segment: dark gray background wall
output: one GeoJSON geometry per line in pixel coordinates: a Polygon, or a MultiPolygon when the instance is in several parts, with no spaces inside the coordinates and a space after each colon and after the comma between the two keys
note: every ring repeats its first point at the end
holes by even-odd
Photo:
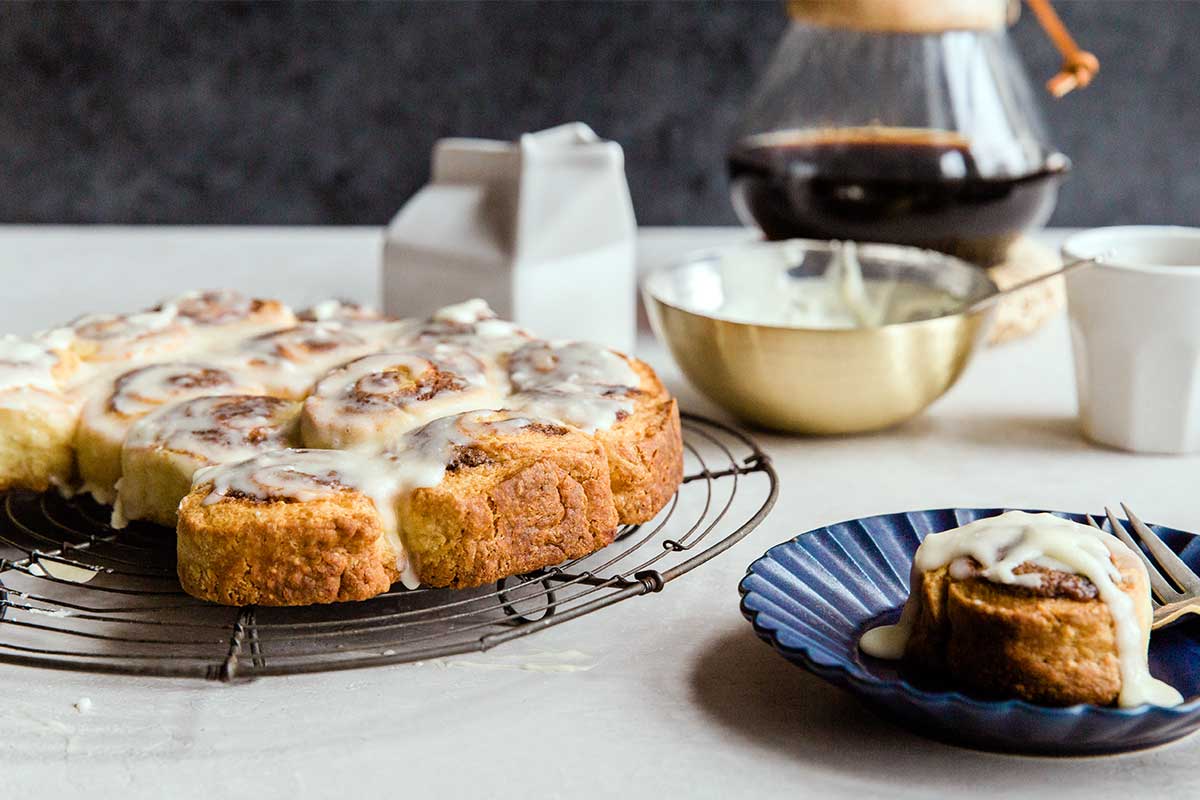
{"type": "MultiPolygon", "coordinates": [[[[227,4],[184,2],[120,3],[4,3],[0,12],[0,222],[213,223],[382,223],[425,181],[430,144],[443,135],[506,137],[577,118],[624,145],[638,218],[645,224],[721,224],[735,221],[726,194],[723,155],[740,110],[786,22],[781,2],[763,2],[491,2],[227,4]]],[[[1065,0],[1056,4],[1073,32],[1104,63],[1098,83],[1061,101],[1043,100],[1052,132],[1076,166],[1052,222],[1063,225],[1151,222],[1196,223],[1200,212],[1200,101],[1200,3],[1183,0],[1065,0]]],[[[1027,12],[1014,32],[1033,77],[1040,82],[1057,68],[1058,58],[1027,12]]]]}

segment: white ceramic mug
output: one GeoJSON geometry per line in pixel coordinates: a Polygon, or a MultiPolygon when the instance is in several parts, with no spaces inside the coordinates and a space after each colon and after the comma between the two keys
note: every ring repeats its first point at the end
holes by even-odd
{"type": "Polygon", "coordinates": [[[1085,436],[1099,443],[1131,451],[1154,453],[1184,453],[1200,450],[1200,229],[1164,226],[1129,226],[1098,229],[1071,236],[1063,246],[1064,259],[1100,257],[1103,262],[1068,273],[1066,280],[1081,424],[1085,436]]]}

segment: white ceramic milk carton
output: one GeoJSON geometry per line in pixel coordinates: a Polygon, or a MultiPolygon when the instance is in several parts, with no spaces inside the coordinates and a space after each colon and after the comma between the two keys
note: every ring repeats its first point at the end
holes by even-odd
{"type": "Polygon", "coordinates": [[[499,315],[513,320],[543,337],[593,340],[629,352],[636,336],[635,220],[624,172],[623,152],[618,143],[600,140],[588,126],[577,122],[522,136],[516,143],[474,139],[444,139],[434,147],[431,181],[403,207],[387,228],[383,250],[383,299],[385,312],[398,316],[425,316],[438,307],[475,297],[484,297],[499,315]]]}

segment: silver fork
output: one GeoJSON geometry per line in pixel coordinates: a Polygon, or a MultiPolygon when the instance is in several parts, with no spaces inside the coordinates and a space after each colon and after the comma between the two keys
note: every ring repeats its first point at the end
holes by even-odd
{"type": "MultiPolygon", "coordinates": [[[[1184,562],[1147,526],[1139,519],[1125,503],[1120,504],[1135,532],[1152,556],[1153,560],[1147,557],[1111,509],[1106,506],[1105,511],[1113,533],[1127,545],[1146,565],[1154,601],[1153,629],[1160,628],[1176,621],[1183,616],[1191,613],[1200,614],[1200,577],[1184,562]]],[[[1088,523],[1099,530],[1104,529],[1088,514],[1088,523]]]]}

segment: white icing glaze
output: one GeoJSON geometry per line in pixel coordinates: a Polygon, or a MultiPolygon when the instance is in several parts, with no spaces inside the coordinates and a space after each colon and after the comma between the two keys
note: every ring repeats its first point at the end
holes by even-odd
{"type": "Polygon", "coordinates": [[[548,420],[540,420],[508,411],[474,410],[436,419],[402,436],[390,452],[400,461],[411,463],[417,474],[422,476],[421,481],[413,487],[434,486],[441,482],[448,465],[452,462],[458,449],[472,444],[489,435],[505,436],[517,435],[523,430],[534,424],[554,424],[548,420]]]}
{"type": "MultiPolygon", "coordinates": [[[[981,566],[980,576],[995,583],[1038,586],[1043,578],[1038,572],[1018,574],[1013,571],[1024,563],[1084,576],[1096,587],[1100,600],[1107,604],[1114,623],[1122,685],[1117,705],[1128,708],[1146,703],[1170,707],[1183,701],[1178,691],[1150,676],[1147,659],[1149,620],[1139,621],[1133,599],[1120,588],[1121,576],[1111,557],[1118,554],[1133,556],[1119,539],[1092,528],[1052,515],[1011,511],[999,516],[981,519],[959,528],[927,536],[915,554],[913,566],[913,587],[919,575],[970,557],[981,566]]],[[[919,595],[913,593],[906,604],[899,623],[868,630],[860,641],[861,650],[871,656],[893,659],[902,657],[919,611],[919,595]]],[[[1129,562],[1145,573],[1141,561],[1130,557],[1129,562]]]]}
{"type": "Polygon", "coordinates": [[[463,349],[452,345],[436,345],[418,350],[377,354],[359,358],[332,371],[319,381],[305,403],[306,424],[310,424],[335,447],[355,446],[367,442],[385,445],[396,436],[436,418],[474,409],[499,408],[509,388],[497,369],[463,349]]]}
{"type": "MultiPolygon", "coordinates": [[[[965,302],[935,287],[914,282],[864,277],[858,257],[856,243],[848,241],[836,244],[823,276],[795,278],[788,267],[780,267],[774,271],[760,271],[756,282],[730,285],[715,313],[722,318],[752,324],[775,325],[820,329],[846,329],[879,326],[933,318],[957,312],[965,302]]],[[[796,259],[806,258],[801,247],[796,259]]]]}
{"type": "Polygon", "coordinates": [[[232,289],[216,289],[214,290],[191,290],[164,302],[164,306],[171,305],[175,306],[179,315],[187,318],[198,324],[221,324],[244,319],[254,311],[254,300],[232,289]]]}
{"type": "Polygon", "coordinates": [[[258,376],[263,383],[288,396],[299,397],[307,393],[318,378],[332,368],[380,349],[386,334],[375,325],[359,325],[341,321],[303,322],[294,326],[260,335],[241,342],[226,360],[258,376]]]}
{"type": "Polygon", "coordinates": [[[303,320],[312,321],[379,321],[384,319],[383,315],[373,308],[356,303],[337,299],[327,299],[301,311],[298,316],[303,320]]]}
{"type": "Polygon", "coordinates": [[[115,380],[108,404],[109,409],[117,415],[127,417],[140,417],[167,402],[184,398],[229,392],[245,382],[236,373],[216,365],[197,362],[177,362],[151,365],[126,372],[115,380]]]}
{"type": "Polygon", "coordinates": [[[396,349],[415,346],[430,346],[438,344],[453,344],[475,352],[494,357],[509,353],[534,338],[529,332],[511,322],[499,319],[484,301],[475,299],[441,309],[425,322],[409,325],[395,341],[396,349]]]}
{"type": "Polygon", "coordinates": [[[197,397],[221,394],[262,394],[262,386],[249,377],[212,363],[196,362],[170,362],[150,365],[125,372],[111,383],[107,392],[95,389],[83,412],[83,423],[89,430],[105,436],[114,442],[121,442],[134,422],[165,404],[197,397]]]}
{"type": "MultiPolygon", "coordinates": [[[[165,406],[135,422],[126,436],[122,449],[122,462],[127,472],[117,483],[117,498],[113,508],[112,527],[123,528],[129,518],[144,518],[147,494],[162,496],[178,482],[165,480],[152,490],[147,484],[146,468],[130,472],[128,459],[138,452],[154,454],[158,474],[168,470],[190,481],[196,470],[211,465],[241,461],[263,452],[286,448],[295,444],[299,405],[295,402],[260,395],[224,395],[200,397],[165,406]]],[[[172,501],[176,503],[184,497],[182,490],[172,501]]]]}
{"type": "Polygon", "coordinates": [[[35,333],[33,338],[42,344],[48,349],[55,351],[63,351],[70,348],[75,338],[75,334],[70,327],[63,326],[43,330],[35,333]]]}
{"type": "Polygon", "coordinates": [[[484,299],[474,298],[459,303],[446,306],[434,312],[431,318],[436,321],[449,322],[464,325],[473,324],[483,320],[495,319],[496,315],[484,299]]]}
{"type": "Polygon", "coordinates": [[[54,393],[59,389],[52,372],[59,361],[58,356],[48,347],[40,342],[10,335],[0,336],[0,393],[17,388],[35,388],[54,393]]]}
{"type": "Polygon", "coordinates": [[[160,309],[129,314],[98,314],[82,317],[70,325],[76,339],[90,344],[95,350],[86,357],[102,361],[143,359],[157,352],[183,346],[191,323],[187,319],[179,317],[177,307],[167,302],[160,309]]]}
{"type": "Polygon", "coordinates": [[[587,342],[538,342],[523,345],[508,358],[509,374],[515,394],[508,399],[506,406],[531,415],[556,421],[590,432],[611,427],[624,414],[632,413],[634,406],[632,396],[640,385],[640,377],[625,359],[608,348],[587,342]]]}
{"type": "Polygon", "coordinates": [[[273,397],[253,395],[221,395],[199,397],[165,406],[139,420],[130,429],[123,444],[126,449],[152,448],[173,451],[190,458],[197,466],[243,460],[261,452],[286,448],[298,407],[297,403],[273,397]]]}
{"type": "Polygon", "coordinates": [[[246,460],[205,467],[195,472],[192,487],[213,484],[203,503],[211,504],[231,495],[262,501],[282,498],[304,502],[331,496],[345,489],[354,489],[370,499],[379,512],[385,535],[397,555],[397,566],[408,589],[418,586],[416,566],[406,552],[397,514],[398,503],[415,490],[440,485],[459,448],[472,444],[485,435],[516,435],[534,423],[549,424],[508,412],[472,411],[438,418],[400,438],[391,452],[381,454],[342,450],[284,449],[258,454],[246,460]]]}

